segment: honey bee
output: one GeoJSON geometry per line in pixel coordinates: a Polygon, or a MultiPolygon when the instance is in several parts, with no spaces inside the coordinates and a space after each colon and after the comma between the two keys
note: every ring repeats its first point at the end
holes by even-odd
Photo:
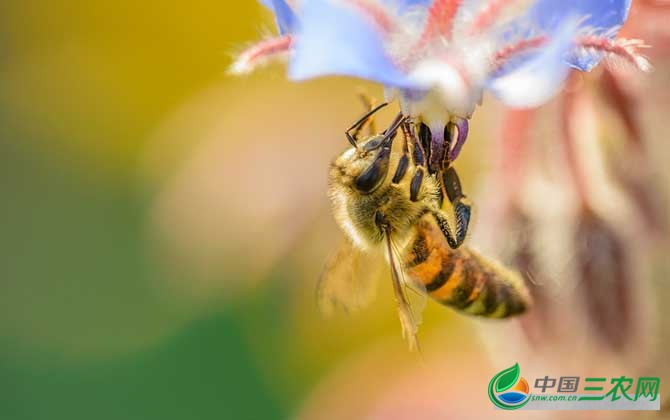
{"type": "Polygon", "coordinates": [[[327,263],[316,291],[321,307],[359,305],[364,298],[356,293],[368,293],[360,284],[366,284],[363,272],[370,267],[364,261],[379,254],[383,255],[390,266],[393,288],[403,333],[411,348],[417,348],[418,313],[409,294],[427,295],[440,303],[468,314],[494,318],[503,318],[523,313],[530,305],[529,293],[518,273],[480,255],[462,244],[465,239],[470,218],[471,204],[462,191],[457,173],[446,157],[439,171],[430,170],[426,156],[431,152],[424,125],[400,114],[385,132],[370,135],[359,141],[358,134],[382,104],[365,115],[347,130],[346,134],[352,146],[334,160],[329,171],[329,193],[336,222],[345,234],[346,240],[327,263]],[[403,133],[401,143],[394,141],[399,131],[403,133]]]}

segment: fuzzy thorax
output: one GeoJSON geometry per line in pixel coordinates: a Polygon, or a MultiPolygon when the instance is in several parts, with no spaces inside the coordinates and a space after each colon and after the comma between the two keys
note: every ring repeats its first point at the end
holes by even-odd
{"type": "MultiPolygon", "coordinates": [[[[374,160],[377,151],[365,152],[361,146],[357,149],[352,147],[346,150],[332,163],[329,174],[329,195],[333,205],[333,211],[336,222],[355,246],[362,250],[371,250],[383,244],[385,231],[389,232],[397,244],[404,244],[411,228],[428,208],[437,205],[439,192],[438,184],[433,176],[426,176],[421,186],[417,201],[410,201],[410,177],[406,176],[397,184],[392,184],[392,176],[388,174],[380,185],[369,193],[361,193],[354,185],[355,180],[374,160]]],[[[393,174],[398,163],[400,154],[395,150],[391,155],[388,173],[393,174]]],[[[410,167],[407,172],[411,173],[414,169],[410,167]]],[[[394,146],[399,146],[399,142],[394,146]]]]}

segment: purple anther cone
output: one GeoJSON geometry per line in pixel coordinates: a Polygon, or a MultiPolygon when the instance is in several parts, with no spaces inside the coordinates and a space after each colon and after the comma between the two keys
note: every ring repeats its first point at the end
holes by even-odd
{"type": "Polygon", "coordinates": [[[429,166],[432,172],[436,172],[440,170],[442,166],[442,161],[445,154],[445,143],[444,130],[441,126],[440,128],[431,127],[431,136],[430,157],[429,166]]]}
{"type": "Polygon", "coordinates": [[[460,153],[462,147],[468,135],[469,127],[468,119],[461,119],[455,124],[457,128],[457,135],[456,142],[452,146],[449,153],[449,161],[452,162],[457,158],[460,153]]]}

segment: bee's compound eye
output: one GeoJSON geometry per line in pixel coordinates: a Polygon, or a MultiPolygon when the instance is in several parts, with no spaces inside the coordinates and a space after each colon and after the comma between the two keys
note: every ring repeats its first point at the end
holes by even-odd
{"type": "Polygon", "coordinates": [[[371,192],[383,182],[388,172],[390,155],[391,149],[384,147],[378,153],[374,160],[354,181],[355,188],[363,193],[367,193],[371,192]]]}

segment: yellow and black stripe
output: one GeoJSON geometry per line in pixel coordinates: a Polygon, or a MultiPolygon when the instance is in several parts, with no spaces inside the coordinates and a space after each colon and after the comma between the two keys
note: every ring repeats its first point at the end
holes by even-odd
{"type": "Polygon", "coordinates": [[[430,296],[441,303],[469,314],[495,318],[502,318],[523,313],[530,306],[530,297],[524,282],[517,273],[484,258],[475,252],[464,247],[453,249],[448,246],[440,230],[433,223],[424,219],[416,226],[416,234],[406,255],[404,266],[405,272],[416,281],[423,283],[430,296]]]}

